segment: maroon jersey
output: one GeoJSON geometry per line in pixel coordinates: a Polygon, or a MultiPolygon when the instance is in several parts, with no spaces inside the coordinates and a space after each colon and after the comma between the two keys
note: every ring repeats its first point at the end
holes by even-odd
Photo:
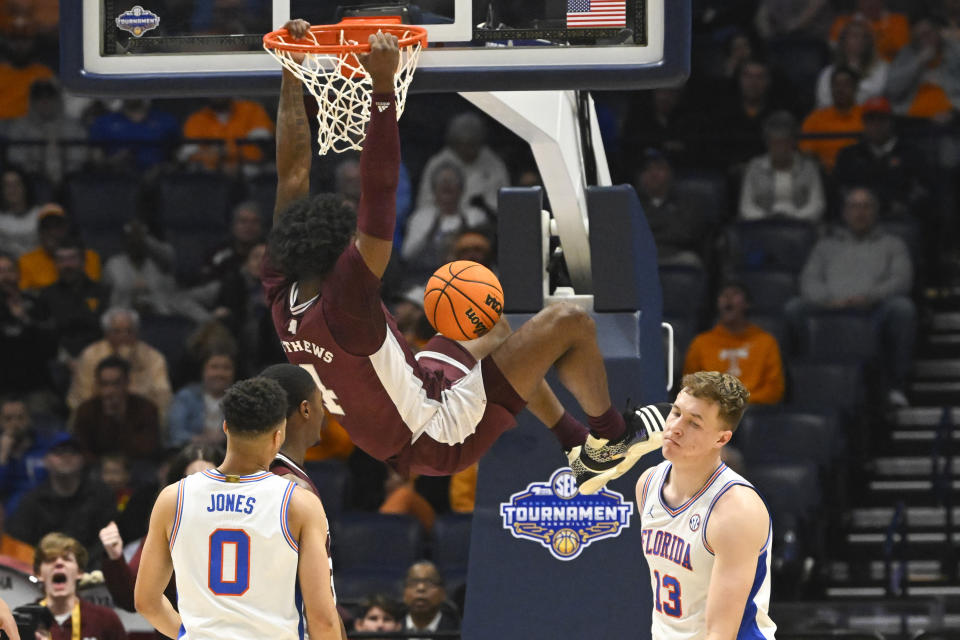
{"type": "Polygon", "coordinates": [[[278,452],[269,469],[274,474],[280,476],[292,476],[292,478],[287,478],[299,485],[309,489],[315,495],[319,496],[319,491],[303,468],[290,458],[281,452],[278,452]]]}
{"type": "MultiPolygon", "coordinates": [[[[336,416],[355,444],[377,459],[389,461],[399,455],[402,449],[424,433],[444,444],[455,444],[463,439],[430,430],[431,423],[442,421],[444,381],[442,376],[425,374],[380,298],[380,280],[370,271],[355,245],[351,244],[340,257],[331,273],[326,277],[317,298],[296,304],[297,287],[272,267],[269,258],[264,261],[262,278],[276,331],[289,361],[305,368],[315,379],[321,392],[325,409],[336,416]]],[[[461,411],[457,421],[475,426],[482,415],[485,398],[470,398],[458,407],[461,411]]]]}
{"type": "MultiPolygon", "coordinates": [[[[451,474],[472,464],[504,429],[510,428],[524,403],[490,358],[454,368],[454,378],[435,362],[457,362],[458,348],[434,354],[432,365],[427,358],[422,365],[417,361],[380,298],[380,280],[369,268],[353,242],[341,254],[313,299],[300,301],[297,286],[274,268],[268,255],[264,261],[261,276],[277,334],[289,361],[305,368],[313,376],[321,392],[325,410],[336,416],[355,444],[375,458],[386,461],[402,472],[451,474]]],[[[392,238],[395,213],[395,187],[400,158],[393,99],[375,103],[361,157],[362,191],[358,209],[358,228],[380,239],[392,238]]]]}
{"type": "MultiPolygon", "coordinates": [[[[320,496],[319,491],[303,468],[290,458],[281,452],[278,452],[269,469],[274,474],[280,476],[291,476],[291,480],[302,487],[306,488],[319,498],[320,496]]],[[[331,550],[331,533],[328,526],[326,541],[326,549],[331,577],[331,589],[335,604],[337,600],[333,577],[333,566],[331,550]]]]}

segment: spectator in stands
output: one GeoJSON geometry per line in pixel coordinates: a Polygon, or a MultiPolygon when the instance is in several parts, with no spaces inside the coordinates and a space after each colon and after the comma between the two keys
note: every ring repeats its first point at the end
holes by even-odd
{"type": "Polygon", "coordinates": [[[428,340],[420,340],[418,334],[418,327],[424,316],[423,307],[423,297],[426,288],[422,285],[412,285],[393,300],[390,305],[391,312],[397,323],[397,328],[404,336],[408,343],[415,352],[423,348],[428,340]]]}
{"type": "MultiPolygon", "coordinates": [[[[223,459],[223,450],[208,446],[189,445],[179,452],[170,463],[169,469],[158,484],[135,493],[119,521],[109,523],[99,531],[99,538],[105,551],[105,557],[102,562],[102,568],[105,584],[116,606],[127,611],[135,612],[134,589],[144,542],[143,539],[128,565],[124,557],[124,540],[132,541],[146,534],[146,521],[142,526],[142,532],[138,529],[133,536],[124,531],[123,520],[132,511],[141,511],[134,503],[141,496],[149,495],[143,515],[148,520],[157,493],[160,489],[192,474],[216,467],[223,459]]],[[[176,602],[175,576],[172,576],[166,591],[167,596],[171,602],[176,602]]]]}
{"type": "MultiPolygon", "coordinates": [[[[78,357],[85,348],[101,336],[99,317],[107,302],[108,293],[104,286],[92,279],[83,270],[84,248],[75,238],[66,238],[59,241],[51,251],[54,261],[54,268],[58,276],[54,282],[38,291],[38,305],[42,317],[51,320],[58,337],[57,341],[62,357],[68,360],[78,357]]],[[[41,219],[41,241],[43,242],[43,222],[47,219],[60,220],[58,215],[41,219]]],[[[21,271],[29,255],[25,254],[20,261],[21,271]]],[[[21,285],[25,278],[21,272],[21,285]]],[[[87,267],[91,263],[88,254],[87,267]]]]}
{"type": "Polygon", "coordinates": [[[779,108],[771,93],[772,76],[769,64],[757,58],[752,58],[742,63],[737,75],[737,91],[732,101],[725,105],[722,98],[715,117],[709,118],[705,131],[711,143],[703,152],[712,157],[715,165],[726,169],[739,178],[739,173],[747,161],[764,152],[762,124],[768,116],[779,108]]]}
{"type": "Polygon", "coordinates": [[[417,490],[414,485],[414,478],[404,478],[392,468],[388,468],[384,489],[385,498],[378,509],[379,513],[385,514],[406,515],[414,518],[419,522],[426,533],[430,534],[437,515],[430,503],[417,490]]]}
{"type": "Polygon", "coordinates": [[[946,26],[941,30],[944,38],[954,41],[960,41],[960,0],[941,0],[939,14],[943,19],[946,26]]]}
{"type": "Polygon", "coordinates": [[[175,259],[173,247],[152,237],[142,221],[135,219],[124,224],[125,251],[109,258],[104,267],[104,282],[111,290],[110,307],[123,307],[136,309],[140,313],[170,314],[176,304],[176,284],[170,272],[175,259]]]}
{"type": "Polygon", "coordinates": [[[127,636],[121,621],[113,609],[79,598],[77,591],[77,585],[87,565],[89,557],[86,549],[78,540],[57,531],[46,535],[40,540],[33,569],[43,586],[44,596],[40,603],[47,607],[56,619],[50,630],[50,640],[126,640],[127,636]]]}
{"type": "Polygon", "coordinates": [[[154,109],[148,99],[129,99],[123,101],[120,110],[103,114],[95,119],[89,130],[89,141],[100,144],[98,150],[101,162],[108,167],[125,171],[135,168],[139,173],[155,168],[169,158],[172,145],[179,139],[180,129],[177,119],[170,114],[154,109]]]}
{"type": "Polygon", "coordinates": [[[18,32],[36,34],[38,38],[56,40],[58,35],[59,13],[59,3],[55,0],[6,0],[4,10],[0,15],[0,31],[5,35],[18,32]]]}
{"type": "Polygon", "coordinates": [[[451,476],[449,487],[449,497],[450,507],[453,512],[460,513],[473,513],[475,506],[476,488],[478,472],[478,463],[474,463],[473,465],[451,476]]]}
{"type": "Polygon", "coordinates": [[[124,511],[133,493],[133,488],[131,484],[131,459],[121,453],[108,453],[100,456],[100,480],[113,492],[117,514],[124,511]]]}
{"type": "Polygon", "coordinates": [[[420,210],[433,205],[437,196],[435,180],[439,167],[452,164],[459,169],[462,176],[460,206],[464,209],[471,207],[484,209],[490,215],[496,215],[499,188],[509,186],[509,175],[505,164],[501,158],[486,145],[487,132],[483,120],[474,112],[465,112],[456,116],[449,122],[446,134],[446,145],[441,151],[430,158],[424,167],[417,195],[416,208],[420,210]]]}
{"type": "Polygon", "coordinates": [[[731,80],[735,79],[741,65],[755,56],[757,52],[757,47],[749,32],[737,30],[729,38],[727,42],[726,53],[726,57],[723,63],[722,72],[722,77],[727,80],[731,80]]]}
{"type": "Polygon", "coordinates": [[[52,184],[59,184],[63,176],[81,168],[87,160],[87,147],[82,145],[63,145],[64,142],[83,142],[86,138],[86,130],[79,121],[64,113],[63,99],[60,87],[51,79],[42,79],[34,82],[30,90],[30,104],[28,114],[11,122],[6,133],[10,143],[8,158],[32,173],[45,176],[52,184]]]}
{"type": "Polygon", "coordinates": [[[373,632],[380,631],[393,632],[402,630],[403,608],[401,604],[386,594],[374,594],[361,601],[358,615],[354,620],[354,630],[361,632],[373,632]]]}
{"type": "Polygon", "coordinates": [[[225,443],[225,436],[222,429],[224,419],[220,401],[226,390],[235,381],[235,357],[233,352],[223,351],[210,351],[203,363],[201,382],[188,385],[179,390],[170,406],[167,435],[169,446],[178,447],[188,444],[205,444],[221,446],[225,443]]]}
{"type": "Polygon", "coordinates": [[[859,74],[860,80],[857,91],[856,100],[858,104],[863,104],[867,99],[882,96],[886,88],[889,69],[889,64],[879,56],[876,50],[873,33],[868,23],[862,19],[852,19],[841,30],[836,47],[833,62],[821,71],[817,81],[816,92],[816,107],[821,108],[830,106],[832,102],[831,81],[834,70],[841,67],[851,68],[859,74]]]}
{"type": "Polygon", "coordinates": [[[464,260],[470,260],[481,264],[492,270],[496,270],[496,256],[494,246],[494,233],[490,227],[467,227],[454,236],[447,257],[447,261],[464,260]]]}
{"type": "Polygon", "coordinates": [[[30,178],[23,169],[9,165],[0,174],[0,250],[10,253],[17,257],[36,247],[38,243],[37,227],[39,219],[40,208],[35,205],[30,178]]]}
{"type": "Polygon", "coordinates": [[[85,348],[75,366],[72,383],[67,398],[67,405],[74,410],[83,402],[93,397],[95,393],[96,371],[103,359],[109,356],[118,356],[129,364],[130,391],[144,397],[153,403],[162,415],[166,410],[172,395],[166,360],[163,354],[139,339],[140,317],[134,310],[123,308],[112,308],[104,313],[100,321],[104,337],[85,348]]]}
{"type": "Polygon", "coordinates": [[[413,632],[458,631],[461,623],[454,614],[444,610],[442,606],[447,598],[443,579],[433,562],[422,560],[413,564],[408,570],[404,585],[403,599],[408,611],[404,623],[404,631],[413,632]]]}
{"type": "Polygon", "coordinates": [[[885,97],[871,98],[862,105],[863,139],[858,143],[842,149],[838,155],[834,176],[836,183],[842,188],[869,186],[878,196],[883,208],[881,216],[903,218],[926,209],[932,192],[928,182],[928,170],[924,154],[907,140],[897,136],[890,103],[885,97]]]}
{"type": "Polygon", "coordinates": [[[32,423],[32,418],[27,404],[22,397],[11,396],[0,400],[0,495],[5,513],[14,513],[24,495],[38,486],[46,479],[47,475],[43,460],[53,441],[62,435],[58,432],[46,433],[36,430],[32,423]]]}
{"type": "Polygon", "coordinates": [[[338,162],[334,170],[334,192],[338,195],[345,201],[356,207],[359,203],[361,192],[361,175],[359,158],[352,155],[347,155],[338,162]]]}
{"type": "Polygon", "coordinates": [[[817,222],[821,219],[827,206],[819,168],[816,161],[800,153],[797,148],[797,122],[788,111],[780,111],[770,115],[764,123],[764,135],[767,147],[767,153],[751,160],[744,175],[741,191],[739,213],[742,220],[755,220],[779,217],[817,222]]]}
{"type": "Polygon", "coordinates": [[[266,245],[262,243],[253,247],[240,267],[224,274],[219,280],[217,297],[215,304],[214,317],[225,324],[240,344],[244,345],[238,364],[244,375],[251,375],[261,367],[274,354],[270,346],[276,344],[276,337],[260,278],[260,269],[265,253],[266,245]]]}
{"type": "MultiPolygon", "coordinates": [[[[39,246],[21,255],[19,261],[21,276],[20,289],[40,289],[54,284],[60,276],[55,256],[56,249],[67,239],[76,244],[76,240],[70,237],[70,224],[62,207],[52,202],[39,207],[37,229],[39,240],[39,246]]],[[[81,261],[79,266],[90,280],[99,282],[101,278],[101,262],[99,254],[91,249],[83,249],[78,257],[81,261]]]]}
{"type": "Polygon", "coordinates": [[[888,400],[892,405],[905,406],[907,401],[904,391],[912,361],[916,327],[916,310],[909,296],[913,279],[913,270],[907,246],[899,237],[884,232],[876,226],[879,204],[876,195],[868,188],[853,188],[845,196],[843,215],[844,226],[815,244],[801,275],[800,298],[790,301],[786,308],[786,315],[795,335],[802,335],[806,314],[818,309],[840,309],[861,310],[869,314],[883,345],[884,370],[888,373],[888,400]]]}
{"type": "Polygon", "coordinates": [[[735,282],[727,282],[720,289],[717,299],[717,324],[710,330],[696,336],[687,351],[684,367],[684,375],[698,371],[718,371],[728,373],[739,378],[750,392],[749,402],[756,404],[777,404],[782,400],[785,388],[784,374],[779,347],[775,338],[769,333],[749,321],[749,294],[742,284],[735,282]]]}
{"type": "Polygon", "coordinates": [[[849,134],[856,135],[862,131],[861,107],[856,103],[856,99],[859,77],[855,70],[845,67],[837,67],[831,77],[831,85],[832,105],[814,110],[804,121],[802,129],[804,134],[835,134],[831,137],[820,139],[808,139],[800,142],[801,150],[815,154],[825,169],[829,172],[833,170],[838,152],[843,148],[856,142],[856,137],[838,137],[837,134],[849,134]]]}
{"type": "MultiPolygon", "coordinates": [[[[345,154],[334,169],[334,191],[346,201],[355,207],[359,204],[360,190],[360,171],[359,156],[345,154]]],[[[394,242],[397,247],[401,246],[406,223],[412,204],[412,188],[410,178],[405,164],[401,162],[396,197],[397,219],[394,242]]]]}
{"type": "MultiPolygon", "coordinates": [[[[201,324],[192,331],[186,339],[185,350],[181,357],[180,369],[181,375],[192,381],[200,380],[204,363],[211,352],[216,352],[238,353],[240,348],[234,336],[224,324],[216,320],[212,320],[201,324]]],[[[276,340],[278,349],[280,343],[276,340]]],[[[279,361],[275,359],[271,362],[279,361]]]]}
{"type": "Polygon", "coordinates": [[[831,11],[828,0],[761,0],[759,6],[755,21],[758,30],[765,39],[788,38],[803,38],[821,40],[825,38],[830,28],[831,11]]]}
{"type": "Polygon", "coordinates": [[[259,207],[254,201],[247,201],[239,204],[233,209],[230,230],[230,237],[221,245],[214,249],[203,268],[203,279],[207,281],[219,279],[230,272],[241,268],[246,260],[251,249],[264,241],[262,220],[259,207]]]}
{"type": "Polygon", "coordinates": [[[641,92],[631,92],[630,97],[631,103],[624,125],[623,140],[621,147],[620,172],[627,179],[634,175],[638,167],[636,148],[652,147],[660,150],[671,162],[674,166],[685,166],[692,161],[690,148],[692,135],[696,130],[696,124],[684,100],[685,94],[684,88],[670,87],[641,92]]]}
{"type": "Polygon", "coordinates": [[[213,139],[222,140],[223,144],[188,143],[180,150],[180,158],[194,166],[208,170],[238,171],[241,167],[255,169],[255,164],[263,161],[263,150],[256,144],[237,144],[242,140],[266,140],[272,137],[274,129],[273,123],[263,106],[253,101],[220,97],[208,99],[206,106],[190,115],[184,124],[183,139],[213,139]]]}
{"type": "Polygon", "coordinates": [[[882,59],[891,61],[910,39],[910,26],[907,18],[904,14],[887,11],[884,0],[858,0],[856,12],[838,16],[831,27],[830,40],[835,43],[839,41],[841,33],[846,25],[853,20],[863,20],[868,24],[873,32],[877,51],[882,59]]]}
{"type": "Polygon", "coordinates": [[[19,290],[19,270],[15,259],[11,254],[0,253],[0,351],[7,362],[17,363],[16,367],[0,367],[0,388],[7,391],[34,392],[48,387],[50,382],[47,364],[56,354],[56,340],[50,323],[42,320],[39,302],[35,292],[19,290]]]}
{"type": "Polygon", "coordinates": [[[26,543],[36,545],[49,531],[61,531],[91,548],[96,543],[98,531],[109,522],[114,512],[114,501],[110,490],[97,479],[92,478],[85,467],[84,456],[80,443],[70,434],[62,434],[59,439],[53,441],[44,458],[44,464],[48,472],[48,478],[24,496],[15,514],[8,518],[7,528],[10,535],[26,543]]]}
{"type": "Polygon", "coordinates": [[[463,202],[464,174],[455,162],[437,163],[431,161],[428,166],[432,172],[429,176],[431,195],[424,205],[422,200],[410,216],[400,255],[410,271],[410,277],[419,282],[442,264],[452,240],[456,233],[466,228],[488,224],[490,220],[484,210],[463,202]]]}
{"type": "Polygon", "coordinates": [[[901,49],[890,65],[886,94],[891,100],[894,113],[911,117],[931,119],[938,122],[950,121],[955,109],[960,108],[960,43],[943,38],[941,31],[942,20],[930,15],[922,15],[913,21],[910,44],[901,49]]]}
{"type": "Polygon", "coordinates": [[[112,453],[120,453],[135,461],[153,461],[161,452],[158,408],[150,399],[130,391],[130,378],[131,370],[129,362],[116,355],[110,355],[103,358],[96,366],[96,395],[82,402],[76,410],[73,422],[73,431],[88,454],[97,457],[112,453]]]}
{"type": "Polygon", "coordinates": [[[635,179],[635,187],[657,246],[659,264],[703,266],[704,250],[709,224],[703,204],[675,189],[672,165],[664,154],[655,149],[647,149],[644,153],[642,163],[635,179]]]}
{"type": "Polygon", "coordinates": [[[0,40],[2,44],[0,67],[0,87],[4,87],[0,94],[0,121],[13,119],[25,116],[29,108],[29,89],[36,80],[53,78],[54,74],[49,67],[37,61],[36,40],[25,28],[17,28],[0,40]]]}

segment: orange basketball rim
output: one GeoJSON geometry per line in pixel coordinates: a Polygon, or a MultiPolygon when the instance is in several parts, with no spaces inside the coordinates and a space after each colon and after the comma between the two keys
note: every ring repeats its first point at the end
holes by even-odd
{"type": "Polygon", "coordinates": [[[369,115],[372,84],[357,56],[370,50],[369,36],[378,32],[393,34],[399,39],[400,59],[394,78],[397,118],[402,114],[408,89],[421,52],[427,45],[427,31],[424,27],[402,24],[398,17],[348,18],[334,25],[312,25],[303,39],[294,39],[285,28],[273,31],[263,36],[263,46],[278,62],[304,84],[318,102],[318,142],[320,155],[331,151],[361,150],[369,115]],[[303,54],[303,60],[299,62],[294,59],[293,54],[303,54]]]}

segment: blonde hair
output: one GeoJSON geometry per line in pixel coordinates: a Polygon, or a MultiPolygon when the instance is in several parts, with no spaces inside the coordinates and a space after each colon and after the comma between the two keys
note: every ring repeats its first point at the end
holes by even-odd
{"type": "Polygon", "coordinates": [[[747,407],[750,393],[739,379],[730,374],[713,371],[701,371],[683,376],[682,382],[682,390],[695,397],[713,401],[719,405],[719,416],[727,425],[731,431],[735,431],[747,407]]]}
{"type": "Polygon", "coordinates": [[[73,538],[58,532],[53,532],[44,536],[37,545],[34,563],[34,572],[38,574],[40,565],[44,562],[53,560],[68,552],[73,552],[80,570],[84,570],[88,561],[88,552],[80,542],[73,538]]]}

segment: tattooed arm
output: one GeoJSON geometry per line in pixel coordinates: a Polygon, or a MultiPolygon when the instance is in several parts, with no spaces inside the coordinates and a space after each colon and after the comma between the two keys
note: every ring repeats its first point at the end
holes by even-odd
{"type": "MultiPolygon", "coordinates": [[[[277,195],[274,213],[275,220],[291,203],[308,195],[311,163],[311,134],[304,105],[302,84],[290,71],[284,69],[277,117],[276,140],[276,158],[278,177],[277,195]]],[[[283,26],[297,39],[305,35],[310,25],[305,20],[292,20],[283,26]]]]}

